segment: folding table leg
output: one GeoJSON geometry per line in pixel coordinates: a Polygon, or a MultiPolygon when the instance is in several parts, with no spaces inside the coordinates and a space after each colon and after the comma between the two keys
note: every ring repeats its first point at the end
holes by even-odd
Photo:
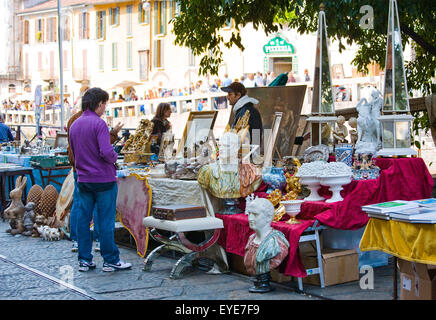
{"type": "Polygon", "coordinates": [[[321,288],[325,288],[324,274],[323,269],[323,265],[321,251],[320,244],[319,233],[317,229],[315,231],[315,239],[317,251],[318,269],[319,267],[320,282],[321,288]]]}
{"type": "Polygon", "coordinates": [[[300,291],[303,291],[303,282],[301,277],[298,277],[298,287],[300,291]]]}

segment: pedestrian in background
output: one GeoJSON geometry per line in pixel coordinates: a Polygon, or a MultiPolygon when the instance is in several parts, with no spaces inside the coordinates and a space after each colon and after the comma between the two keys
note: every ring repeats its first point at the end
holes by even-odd
{"type": "Polygon", "coordinates": [[[4,125],[5,117],[2,113],[0,116],[0,143],[6,143],[12,141],[14,141],[14,137],[10,128],[5,123],[4,125]]]}
{"type": "Polygon", "coordinates": [[[80,203],[77,230],[78,236],[78,249],[79,271],[87,271],[97,266],[93,261],[92,248],[92,237],[89,228],[94,207],[97,206],[98,225],[100,240],[100,253],[104,260],[103,271],[108,272],[132,268],[132,264],[120,261],[119,251],[115,243],[114,235],[115,225],[117,189],[115,163],[117,159],[117,154],[110,143],[110,136],[108,128],[105,122],[101,117],[105,112],[109,96],[107,92],[99,88],[92,88],[87,90],[82,98],[82,108],[83,114],[71,125],[69,136],[78,178],[79,198],[80,203]]]}

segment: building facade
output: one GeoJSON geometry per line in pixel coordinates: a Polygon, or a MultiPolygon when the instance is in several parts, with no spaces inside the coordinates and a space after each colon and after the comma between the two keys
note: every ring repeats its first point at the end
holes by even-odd
{"type": "MultiPolygon", "coordinates": [[[[136,95],[140,98],[150,97],[152,88],[180,89],[187,88],[199,79],[212,84],[215,77],[198,77],[198,65],[200,58],[194,56],[188,48],[175,46],[170,20],[178,14],[179,10],[177,2],[172,0],[158,1],[150,0],[148,9],[144,9],[142,1],[108,0],[62,0],[61,27],[63,74],[64,92],[72,103],[89,86],[98,86],[110,92],[112,98],[117,98],[119,94],[126,94],[126,90],[115,86],[125,80],[135,84],[136,95]]],[[[267,35],[261,30],[256,30],[249,24],[241,30],[241,36],[246,50],[242,51],[235,47],[223,50],[224,63],[220,66],[218,78],[227,73],[233,79],[239,79],[245,74],[259,72],[273,72],[277,75],[283,72],[293,71],[298,81],[304,81],[304,70],[308,69],[311,79],[313,74],[316,34],[300,35],[294,30],[284,28],[277,34],[267,35]]],[[[36,85],[42,85],[44,91],[59,91],[59,63],[57,0],[29,0],[23,2],[22,6],[17,12],[20,29],[19,37],[22,81],[34,92],[36,85]]],[[[350,47],[341,54],[336,50],[337,46],[334,42],[330,47],[333,78],[351,78],[360,76],[350,65],[357,48],[350,47]]],[[[232,31],[233,25],[231,21],[221,31],[224,37],[232,31]]],[[[374,69],[373,76],[379,76],[379,70],[374,69]]]]}

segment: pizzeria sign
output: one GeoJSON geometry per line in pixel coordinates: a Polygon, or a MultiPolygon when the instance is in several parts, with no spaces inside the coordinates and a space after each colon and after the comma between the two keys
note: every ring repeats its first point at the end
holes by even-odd
{"type": "Polygon", "coordinates": [[[276,38],[271,39],[267,44],[263,46],[263,50],[265,54],[294,54],[295,52],[293,45],[287,42],[283,39],[279,37],[274,37],[276,38]]]}

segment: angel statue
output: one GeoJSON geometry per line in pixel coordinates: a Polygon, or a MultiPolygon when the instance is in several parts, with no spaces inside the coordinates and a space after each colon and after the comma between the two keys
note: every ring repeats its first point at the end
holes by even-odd
{"type": "Polygon", "coordinates": [[[373,88],[370,94],[371,98],[369,102],[366,98],[362,98],[356,107],[358,112],[357,125],[357,131],[358,135],[355,152],[358,154],[369,154],[374,155],[381,146],[380,133],[380,123],[378,119],[382,103],[381,93],[377,89],[373,88]]]}

